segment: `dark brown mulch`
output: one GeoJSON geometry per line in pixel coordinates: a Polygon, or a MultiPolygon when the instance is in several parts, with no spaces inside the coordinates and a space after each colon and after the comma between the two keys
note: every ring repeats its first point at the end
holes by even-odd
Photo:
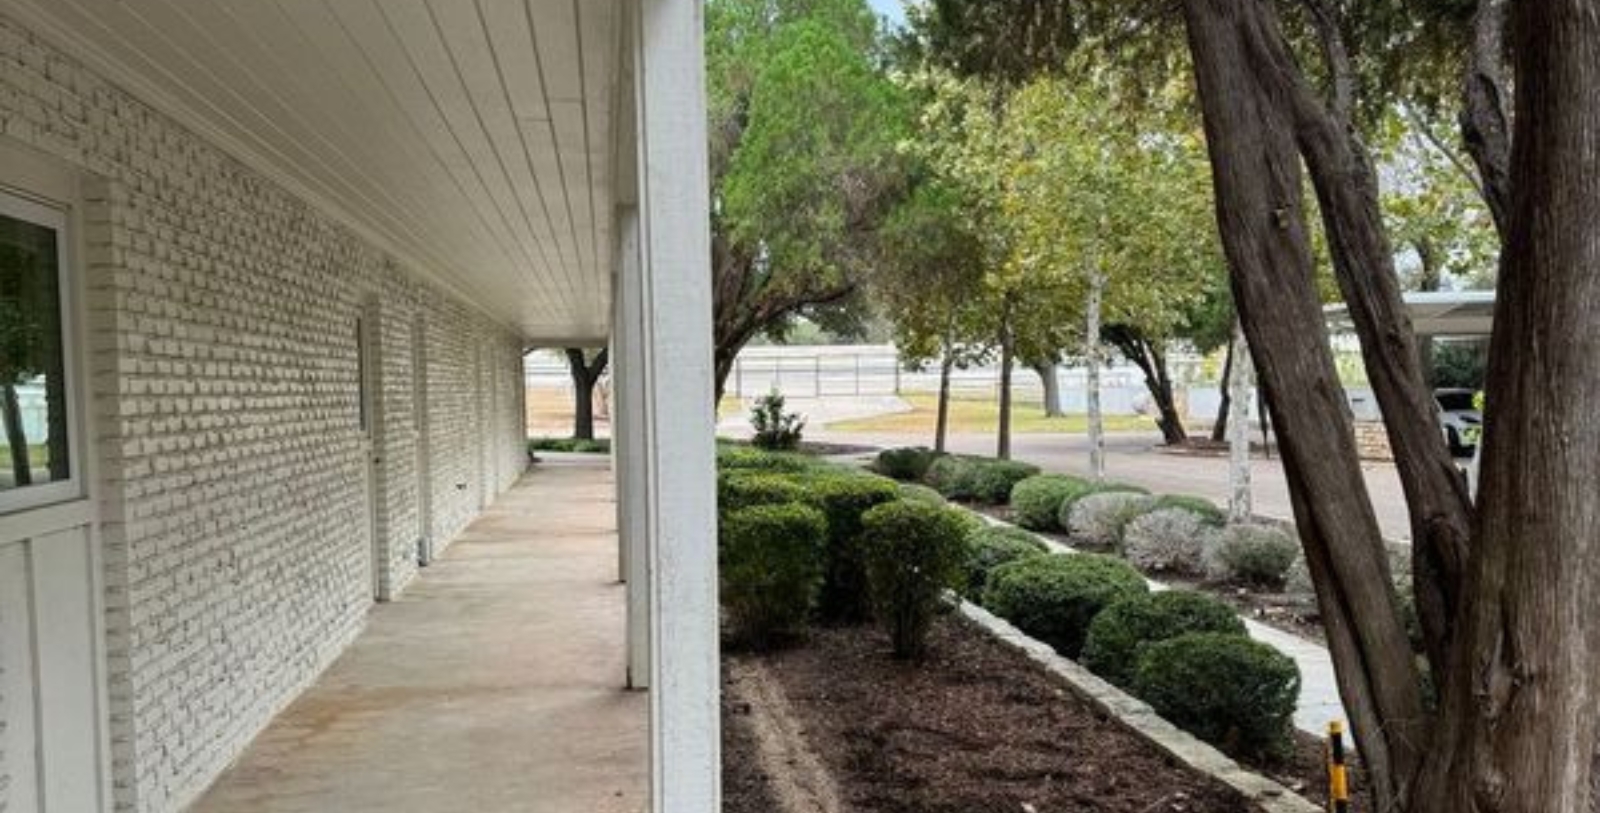
{"type": "Polygon", "coordinates": [[[754,733],[750,724],[748,708],[724,692],[722,699],[722,751],[723,813],[768,813],[779,809],[770,786],[770,779],[761,767],[754,733]]]}
{"type": "Polygon", "coordinates": [[[1186,768],[1093,708],[1021,655],[954,616],[944,617],[934,626],[928,658],[919,665],[892,660],[885,637],[875,628],[817,629],[806,645],[768,656],[765,661],[805,724],[809,743],[832,772],[850,810],[878,813],[1019,813],[1030,810],[1099,813],[1245,813],[1254,809],[1233,791],[1186,768]]]}

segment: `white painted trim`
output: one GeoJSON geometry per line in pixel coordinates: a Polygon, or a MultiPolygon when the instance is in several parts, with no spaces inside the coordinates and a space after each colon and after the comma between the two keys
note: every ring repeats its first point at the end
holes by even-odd
{"type": "Polygon", "coordinates": [[[0,547],[20,543],[32,538],[63,530],[90,525],[94,522],[95,506],[90,500],[77,500],[22,511],[5,516],[0,525],[0,547]]]}
{"type": "Polygon", "coordinates": [[[81,62],[99,77],[192,132],[201,140],[302,201],[319,210],[383,252],[398,259],[407,272],[437,286],[490,322],[515,335],[521,335],[523,331],[495,315],[476,298],[465,293],[459,284],[445,275],[437,261],[428,261],[400,247],[399,243],[366,224],[347,209],[276,168],[260,152],[208,122],[204,117],[126,64],[96,48],[81,35],[27,4],[9,4],[5,11],[55,48],[81,62]]]}
{"type": "Polygon", "coordinates": [[[644,397],[643,401],[649,552],[651,809],[657,813],[709,813],[720,810],[720,675],[715,530],[714,421],[712,398],[712,315],[703,15],[702,0],[642,0],[634,26],[640,143],[640,240],[643,258],[641,294],[644,397]]]}
{"type": "Polygon", "coordinates": [[[617,309],[613,409],[614,420],[613,447],[618,456],[619,558],[622,580],[626,582],[626,605],[627,686],[644,690],[650,686],[649,531],[648,516],[650,483],[646,468],[644,424],[644,352],[640,335],[643,319],[640,296],[642,286],[638,212],[630,207],[618,213],[616,228],[618,273],[614,301],[617,309]]]}

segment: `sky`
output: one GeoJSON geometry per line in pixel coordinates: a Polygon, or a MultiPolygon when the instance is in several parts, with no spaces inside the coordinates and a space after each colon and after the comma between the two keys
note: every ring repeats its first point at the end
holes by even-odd
{"type": "Polygon", "coordinates": [[[877,13],[886,17],[896,24],[903,24],[905,20],[902,4],[902,0],[870,0],[871,5],[877,13]]]}

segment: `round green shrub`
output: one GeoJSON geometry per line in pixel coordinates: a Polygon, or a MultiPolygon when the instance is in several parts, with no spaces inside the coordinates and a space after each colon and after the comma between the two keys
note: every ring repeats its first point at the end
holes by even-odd
{"type": "Polygon", "coordinates": [[[1120,551],[1124,532],[1128,524],[1147,511],[1153,500],[1148,496],[1133,492],[1103,491],[1082,497],[1076,500],[1066,526],[1075,543],[1092,549],[1106,551],[1120,551]]]}
{"type": "Polygon", "coordinates": [[[1053,531],[1062,529],[1058,518],[1061,504],[1068,499],[1084,492],[1090,487],[1088,482],[1080,478],[1065,475],[1045,474],[1025,478],[1013,487],[1010,499],[1014,520],[1024,528],[1040,531],[1053,531]]]}
{"type": "Polygon", "coordinates": [[[1083,665],[1115,685],[1127,688],[1132,682],[1140,654],[1147,645],[1193,632],[1213,632],[1246,635],[1246,627],[1231,607],[1216,598],[1195,591],[1173,590],[1137,596],[1118,602],[1099,614],[1090,625],[1082,655],[1083,665]]]}
{"type": "Polygon", "coordinates": [[[1058,508],[1057,517],[1058,526],[1063,530],[1070,530],[1071,514],[1077,503],[1085,498],[1096,494],[1113,493],[1122,493],[1140,495],[1148,495],[1148,490],[1138,486],[1114,482],[1096,483],[1087,483],[1086,488],[1076,493],[1067,496],[1058,508]]]}
{"type": "Polygon", "coordinates": [[[1122,554],[1129,562],[1145,573],[1172,573],[1187,576],[1198,576],[1204,572],[1205,552],[1218,531],[1196,513],[1180,508],[1166,508],[1151,511],[1138,516],[1128,523],[1122,534],[1122,554]]]}
{"type": "Polygon", "coordinates": [[[1001,505],[1007,502],[1015,485],[1021,481],[1038,474],[1041,470],[1035,465],[1009,460],[986,460],[977,464],[977,469],[973,479],[973,498],[979,502],[991,505],[1001,505]]]}
{"type": "Polygon", "coordinates": [[[805,502],[807,498],[807,491],[799,482],[785,475],[768,473],[757,470],[735,470],[720,474],[718,478],[718,503],[719,515],[753,506],[805,502]]]}
{"type": "Polygon", "coordinates": [[[1206,567],[1209,576],[1216,580],[1276,589],[1282,586],[1299,553],[1299,545],[1288,533],[1270,525],[1235,524],[1222,529],[1206,554],[1206,567]]]}
{"type": "Polygon", "coordinates": [[[906,447],[881,450],[877,456],[873,468],[878,473],[902,481],[919,481],[923,480],[933,462],[944,454],[924,447],[906,447]]]}
{"type": "Polygon", "coordinates": [[[1082,554],[1029,557],[997,567],[989,573],[983,596],[983,605],[1027,634],[1048,644],[1067,657],[1075,658],[1080,654],[1090,623],[1100,611],[1116,602],[1149,591],[1144,578],[1125,562],[1109,556],[1082,554]]]}
{"type": "Polygon", "coordinates": [[[900,483],[900,498],[907,500],[935,506],[944,506],[946,502],[945,498],[937,491],[928,486],[915,483],[900,483]]]}
{"type": "Polygon", "coordinates": [[[1049,548],[1029,531],[1007,526],[986,526],[969,535],[967,541],[969,552],[967,566],[966,595],[973,598],[981,596],[989,573],[996,568],[1015,560],[1048,553],[1049,548]]]}
{"type": "Polygon", "coordinates": [[[1228,518],[1227,513],[1211,501],[1201,497],[1182,495],[1163,495],[1156,498],[1150,510],[1182,509],[1198,515],[1205,523],[1214,527],[1221,527],[1227,524],[1228,518]]]}
{"type": "Polygon", "coordinates": [[[978,461],[968,457],[956,456],[943,456],[934,461],[929,468],[925,477],[926,483],[948,499],[957,500],[972,500],[975,495],[978,461]]]}
{"type": "Polygon", "coordinates": [[[804,504],[759,505],[730,512],[724,519],[718,550],[720,597],[736,637],[760,648],[782,635],[796,631],[810,612],[823,578],[823,556],[828,523],[820,511],[804,504]]]}
{"type": "Polygon", "coordinates": [[[1159,715],[1235,757],[1249,759],[1285,759],[1293,752],[1292,719],[1300,689],[1300,672],[1292,659],[1267,645],[1233,633],[1202,632],[1191,633],[1148,645],[1139,657],[1133,682],[1133,693],[1150,704],[1159,715]]]}
{"type": "Polygon", "coordinates": [[[970,527],[958,510],[902,500],[873,507],[862,516],[866,571],[877,616],[888,631],[897,657],[919,657],[925,649],[927,634],[945,589],[958,589],[963,577],[967,551],[965,541],[970,527]]]}
{"type": "Polygon", "coordinates": [[[801,455],[770,452],[743,446],[721,446],[717,454],[717,464],[720,470],[758,470],[776,473],[800,473],[815,467],[815,462],[801,455]]]}
{"type": "Polygon", "coordinates": [[[870,618],[871,605],[861,549],[862,517],[870,508],[900,499],[900,488],[893,480],[873,475],[849,474],[812,477],[803,487],[808,502],[821,510],[828,521],[825,576],[818,604],[819,616],[828,621],[854,623],[870,618]]]}

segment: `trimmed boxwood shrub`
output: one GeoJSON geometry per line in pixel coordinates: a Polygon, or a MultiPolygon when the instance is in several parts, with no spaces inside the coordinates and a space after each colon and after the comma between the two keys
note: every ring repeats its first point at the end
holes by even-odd
{"type": "Polygon", "coordinates": [[[1061,504],[1069,498],[1085,492],[1091,485],[1085,480],[1067,475],[1045,474],[1024,478],[1013,487],[1010,497],[1014,520],[1024,528],[1040,531],[1051,531],[1060,530],[1059,515],[1061,504]]]}
{"type": "Polygon", "coordinates": [[[977,469],[973,479],[973,497],[976,501],[991,505],[1003,505],[1008,501],[1015,485],[1021,481],[1038,474],[1040,470],[1037,466],[1022,462],[1006,460],[986,460],[976,464],[977,469]]]}
{"type": "Polygon", "coordinates": [[[540,451],[578,453],[608,453],[610,449],[610,441],[604,438],[592,439],[541,437],[528,440],[528,452],[540,451]]]}
{"type": "Polygon", "coordinates": [[[902,481],[919,481],[923,480],[934,461],[944,454],[924,447],[906,447],[881,450],[877,456],[873,468],[878,473],[902,481]]]}
{"type": "Polygon", "coordinates": [[[1146,573],[1172,573],[1188,576],[1202,575],[1205,568],[1205,554],[1218,530],[1207,523],[1199,514],[1181,508],[1166,508],[1151,511],[1138,516],[1128,523],[1122,534],[1122,551],[1125,558],[1137,568],[1146,573]]]}
{"type": "Polygon", "coordinates": [[[717,464],[720,470],[759,470],[780,473],[797,473],[806,471],[816,466],[815,462],[803,456],[796,454],[770,452],[743,446],[721,446],[717,453],[717,464]]]}
{"type": "Polygon", "coordinates": [[[932,463],[925,476],[926,483],[948,499],[971,500],[975,495],[976,481],[979,461],[969,457],[948,455],[939,458],[932,463]]]}
{"type": "Polygon", "coordinates": [[[1148,645],[1140,655],[1133,683],[1133,692],[1167,720],[1238,758],[1284,759],[1293,752],[1292,718],[1300,688],[1300,672],[1292,659],[1269,646],[1232,633],[1191,633],[1148,645]]]}
{"type": "Polygon", "coordinates": [[[720,598],[736,637],[756,647],[764,647],[783,635],[796,631],[810,612],[823,578],[823,551],[828,523],[821,512],[805,504],[757,505],[728,513],[723,522],[718,547],[720,598]]]}
{"type": "Polygon", "coordinates": [[[896,657],[915,658],[924,652],[927,634],[944,590],[960,587],[967,550],[965,542],[969,527],[958,510],[901,500],[874,507],[862,516],[866,570],[876,614],[889,633],[896,657]]]}
{"type": "Polygon", "coordinates": [[[1300,551],[1297,543],[1288,533],[1270,525],[1253,525],[1242,524],[1225,527],[1218,535],[1206,554],[1206,565],[1209,576],[1214,579],[1262,587],[1277,588],[1282,586],[1300,551]]]}
{"type": "Polygon", "coordinates": [[[1074,542],[1083,546],[1105,551],[1120,551],[1124,530],[1130,522],[1148,511],[1153,499],[1135,492],[1103,491],[1078,498],[1075,502],[1066,526],[1074,542]]]}
{"type": "Polygon", "coordinates": [[[989,573],[982,604],[1029,635],[1050,645],[1070,659],[1080,654],[1090,623],[1100,611],[1118,601],[1148,592],[1147,584],[1141,575],[1125,562],[1108,556],[1084,554],[1030,557],[999,566],[989,573]]]}
{"type": "Polygon", "coordinates": [[[900,483],[900,494],[902,499],[937,506],[942,506],[946,504],[946,500],[939,492],[928,486],[915,483],[900,483]]]}
{"type": "Polygon", "coordinates": [[[1114,684],[1126,688],[1132,683],[1140,654],[1147,645],[1193,632],[1213,632],[1246,635],[1246,627],[1230,606],[1215,598],[1195,591],[1173,590],[1137,596],[1118,602],[1099,614],[1090,625],[1082,655],[1083,666],[1114,684]]]}
{"type": "Polygon", "coordinates": [[[807,490],[799,482],[788,476],[756,470],[736,470],[721,473],[718,478],[718,509],[720,515],[758,505],[766,505],[805,502],[807,498],[807,490]]]}
{"type": "Polygon", "coordinates": [[[1019,559],[1048,553],[1048,547],[1031,533],[1017,528],[1005,526],[988,526],[979,529],[966,538],[969,551],[967,563],[966,595],[975,600],[980,597],[990,572],[1000,566],[1019,559]]]}
{"type": "Polygon", "coordinates": [[[1096,494],[1113,493],[1124,493],[1142,495],[1149,495],[1148,490],[1135,485],[1112,482],[1096,483],[1090,482],[1084,490],[1066,497],[1058,508],[1057,521],[1060,528],[1069,531],[1071,514],[1077,503],[1085,498],[1096,494]]]}
{"type": "Polygon", "coordinates": [[[898,484],[886,478],[862,474],[831,474],[810,478],[803,486],[806,501],[823,511],[828,523],[825,576],[818,604],[819,615],[825,620],[839,622],[858,622],[868,619],[871,609],[861,548],[862,517],[868,510],[878,505],[898,500],[901,496],[898,484]]]}
{"type": "Polygon", "coordinates": [[[1219,528],[1227,524],[1228,518],[1227,513],[1210,500],[1201,497],[1184,495],[1163,495],[1156,498],[1151,510],[1180,509],[1196,514],[1207,524],[1219,528]]]}

